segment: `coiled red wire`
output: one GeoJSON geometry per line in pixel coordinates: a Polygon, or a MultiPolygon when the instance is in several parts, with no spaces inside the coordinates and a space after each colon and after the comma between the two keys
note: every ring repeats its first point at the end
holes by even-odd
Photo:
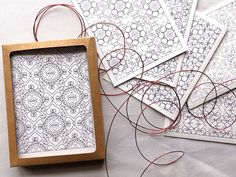
{"type": "MultiPolygon", "coordinates": [[[[98,73],[100,86],[102,91],[102,95],[106,97],[109,102],[116,111],[113,116],[107,133],[106,144],[105,151],[106,149],[105,159],[106,175],[110,176],[108,167],[107,158],[107,153],[110,136],[114,122],[118,115],[120,115],[127,120],[134,129],[135,139],[135,143],[139,153],[149,164],[143,171],[140,176],[143,176],[151,165],[170,165],[176,162],[184,156],[184,151],[170,151],[152,159],[147,158],[142,151],[139,146],[138,140],[137,133],[138,132],[148,135],[158,135],[170,130],[177,126],[181,119],[181,112],[183,105],[181,105],[179,96],[175,88],[165,85],[163,86],[169,87],[174,93],[176,97],[178,103],[175,103],[168,100],[161,100],[155,101],[148,105],[143,103],[143,100],[147,92],[152,86],[157,85],[164,85],[160,82],[164,79],[172,75],[179,73],[188,72],[192,72],[199,73],[207,77],[209,81],[208,84],[212,84],[213,88],[207,95],[204,100],[202,111],[202,116],[194,115],[190,109],[187,103],[186,104],[187,109],[190,114],[196,118],[200,119],[204,119],[211,128],[222,131],[230,127],[235,123],[236,119],[228,126],[227,126],[222,129],[217,128],[210,124],[207,118],[215,108],[217,101],[218,96],[217,91],[217,86],[222,86],[229,90],[236,98],[236,94],[229,88],[223,84],[236,79],[232,79],[223,83],[214,83],[211,78],[204,73],[196,70],[182,70],[171,73],[161,78],[154,82],[145,81],[148,86],[142,96],[140,103],[140,107],[141,111],[137,118],[136,122],[130,119],[129,112],[129,103],[132,96],[137,93],[140,89],[144,88],[142,77],[144,72],[144,63],[140,54],[136,50],[126,47],[126,39],[124,33],[121,28],[114,24],[109,22],[99,22],[86,27],[85,22],[81,15],[75,8],[75,7],[69,4],[53,4],[45,7],[40,10],[36,16],[33,26],[33,34],[35,41],[38,41],[38,30],[40,22],[47,12],[53,8],[58,7],[62,7],[67,8],[76,14],[79,20],[81,27],[81,32],[77,37],[85,37],[89,29],[97,25],[103,25],[112,26],[116,28],[122,36],[123,46],[120,48],[115,49],[104,55],[99,63],[99,68],[101,68],[101,66],[106,57],[110,55],[114,52],[122,51],[123,55],[119,62],[114,65],[110,68],[106,70],[99,69],[99,72],[98,73]],[[110,93],[106,91],[102,84],[100,75],[112,69],[119,64],[125,57],[126,53],[128,50],[137,54],[140,59],[142,63],[142,74],[136,79],[137,81],[135,85],[130,89],[126,91],[121,90],[120,92],[116,93],[110,93]],[[157,104],[159,102],[168,102],[174,105],[178,110],[178,116],[174,120],[170,119],[170,124],[165,127],[159,127],[151,123],[148,119],[145,114],[145,110],[153,104],[157,104]],[[121,105],[117,106],[111,101],[110,97],[122,95],[128,93],[128,97],[123,101],[121,105]],[[206,113],[205,108],[209,96],[213,91],[215,95],[214,104],[211,110],[206,113]],[[159,163],[157,161],[166,156],[172,155],[177,153],[178,157],[170,162],[163,163],[159,163]],[[152,128],[144,126],[139,123],[142,116],[144,119],[152,128]],[[125,106],[125,113],[120,110],[125,106]]],[[[193,90],[197,89],[200,85],[197,85],[193,90]]]]}

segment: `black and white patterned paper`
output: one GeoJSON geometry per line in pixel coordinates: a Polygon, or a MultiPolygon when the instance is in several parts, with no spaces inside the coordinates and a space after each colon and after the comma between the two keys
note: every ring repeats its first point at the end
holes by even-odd
{"type": "MultiPolygon", "coordinates": [[[[114,52],[114,55],[110,55],[103,60],[104,67],[108,70],[108,74],[114,86],[121,84],[141,74],[143,70],[142,61],[144,61],[144,70],[146,71],[169,60],[174,57],[186,51],[187,48],[182,36],[167,9],[162,1],[156,0],[149,0],[145,1],[141,0],[73,0],[73,3],[77,9],[83,16],[87,23],[87,26],[100,22],[105,22],[117,25],[124,33],[126,40],[126,47],[136,50],[141,56],[141,58],[132,51],[127,51],[124,60],[122,55],[123,51],[118,52],[114,52]],[[122,58],[123,60],[119,62],[122,58]]],[[[124,47],[121,32],[111,25],[96,25],[91,28],[91,30],[88,30],[89,34],[95,36],[98,44],[98,53],[101,58],[111,51],[124,47]]]]}
{"type": "MultiPolygon", "coordinates": [[[[236,61],[235,63],[236,54],[236,0],[227,0],[214,7],[210,9],[205,12],[208,16],[225,25],[228,29],[227,33],[221,43],[209,64],[204,72],[216,83],[222,83],[231,89],[236,88],[236,61]]],[[[209,81],[203,76],[199,81],[197,85],[202,85],[196,89],[191,95],[189,102],[190,108],[196,107],[202,104],[204,100],[207,95],[212,89],[212,84],[202,84],[209,81]]],[[[217,88],[218,92],[217,94],[218,96],[227,92],[229,92],[227,88],[219,86],[217,88]]],[[[208,99],[212,99],[215,98],[215,94],[213,93],[208,96],[208,99]]]]}
{"type": "Polygon", "coordinates": [[[93,115],[91,101],[90,87],[86,49],[82,47],[70,47],[64,48],[41,49],[29,51],[23,51],[14,53],[11,57],[13,88],[15,115],[16,121],[17,143],[18,155],[22,158],[58,155],[86,153],[95,151],[96,147],[94,133],[93,115]]]}
{"type": "MultiPolygon", "coordinates": [[[[213,100],[209,101],[204,107],[195,107],[204,102],[207,95],[212,89],[212,85],[205,84],[201,86],[193,92],[190,98],[191,106],[196,108],[192,109],[191,112],[198,117],[203,117],[203,110],[207,116],[206,119],[202,118],[197,118],[190,114],[184,106],[182,113],[181,120],[177,127],[176,127],[166,134],[168,136],[193,139],[217,142],[236,144],[236,125],[235,121],[236,117],[236,110],[235,112],[236,103],[235,99],[236,91],[228,92],[230,89],[235,88],[235,81],[224,83],[227,87],[217,87],[218,91],[218,96],[217,101],[213,100]]],[[[236,20],[235,16],[236,8],[236,0],[226,0],[206,12],[211,17],[224,24],[228,27],[228,31],[223,40],[205,71],[206,74],[209,75],[214,82],[219,83],[235,78],[235,54],[236,34],[234,28],[236,28],[236,20]]],[[[198,84],[202,84],[210,81],[205,77],[203,75],[198,84]]],[[[213,91],[214,94],[210,95],[209,98],[215,97],[215,92],[213,91]]]]}
{"type": "MultiPolygon", "coordinates": [[[[198,0],[164,0],[164,2],[174,21],[181,33],[184,38],[184,41],[187,43],[189,37],[192,24],[197,4],[198,0]]],[[[183,62],[184,54],[180,54],[182,55],[175,57],[170,60],[151,69],[144,73],[142,79],[144,80],[151,81],[155,81],[159,80],[163,83],[167,84],[173,87],[177,86],[178,79],[179,77],[179,73],[173,74],[174,73],[181,70],[182,62],[183,62]],[[164,76],[169,75],[168,78],[164,76]]]]}
{"type": "MultiPolygon", "coordinates": [[[[193,23],[190,35],[188,42],[189,49],[184,57],[182,68],[182,70],[195,70],[204,71],[212,56],[219,45],[223,37],[226,32],[226,28],[222,25],[213,20],[210,19],[200,13],[196,13],[193,23]]],[[[148,82],[143,81],[141,85],[137,88],[133,95],[135,97],[140,100],[143,98],[143,102],[149,105],[156,110],[160,112],[171,119],[175,119],[178,114],[179,109],[174,105],[178,105],[178,100],[175,93],[171,88],[157,84],[150,87],[148,82]],[[158,100],[168,100],[165,102],[158,100]]],[[[181,107],[184,105],[187,99],[197,82],[201,75],[200,73],[192,72],[183,72],[179,74],[179,78],[178,83],[176,89],[178,95],[181,103],[181,107]]],[[[119,88],[127,91],[134,87],[137,82],[138,81],[134,79],[119,86],[119,88]]]]}

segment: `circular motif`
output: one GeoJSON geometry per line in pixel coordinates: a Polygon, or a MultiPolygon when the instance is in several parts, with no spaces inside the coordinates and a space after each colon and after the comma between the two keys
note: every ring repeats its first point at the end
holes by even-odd
{"type": "Polygon", "coordinates": [[[147,0],[144,6],[144,8],[147,12],[148,15],[157,16],[159,15],[157,14],[162,14],[163,12],[162,7],[161,9],[160,5],[158,1],[147,0]]]}
{"type": "Polygon", "coordinates": [[[67,149],[81,149],[86,147],[85,143],[79,139],[77,138],[75,138],[73,139],[67,143],[66,148],[67,149]]]}
{"type": "Polygon", "coordinates": [[[26,151],[26,152],[31,153],[44,152],[46,149],[43,145],[37,142],[34,143],[29,146],[28,147],[26,151]]]}
{"type": "Polygon", "coordinates": [[[83,61],[79,67],[79,69],[80,75],[83,79],[88,80],[89,75],[88,74],[88,65],[87,60],[85,61],[83,61]]]}
{"type": "Polygon", "coordinates": [[[105,31],[103,29],[99,29],[95,32],[95,36],[99,38],[104,38],[105,36],[105,31]]]}
{"type": "Polygon", "coordinates": [[[74,108],[75,108],[80,105],[82,101],[81,100],[83,99],[82,94],[82,92],[78,89],[74,87],[72,87],[67,89],[63,92],[62,99],[63,103],[68,107],[73,109],[74,108]]]}
{"type": "Polygon", "coordinates": [[[65,122],[60,116],[56,115],[52,115],[47,118],[46,119],[43,124],[44,129],[49,135],[53,136],[57,136],[61,134],[65,128],[65,122]]]}
{"type": "Polygon", "coordinates": [[[109,6],[112,11],[112,13],[113,15],[124,16],[124,15],[129,13],[131,7],[131,3],[129,2],[127,1],[129,0],[112,0],[112,3],[109,5],[111,6],[109,6]]]}
{"type": "Polygon", "coordinates": [[[16,122],[16,129],[17,137],[19,138],[20,137],[24,134],[26,130],[26,126],[23,122],[22,120],[18,119],[16,122]]]}
{"type": "Polygon", "coordinates": [[[23,75],[18,68],[13,67],[12,72],[12,74],[13,84],[16,85],[20,82],[23,76],[23,75]]]}
{"type": "Polygon", "coordinates": [[[30,90],[26,93],[25,93],[22,99],[22,103],[24,107],[28,110],[34,112],[32,111],[36,111],[41,108],[41,107],[43,103],[43,98],[40,93],[34,90],[30,90]]]}
{"type": "Polygon", "coordinates": [[[46,83],[51,85],[58,81],[61,76],[61,72],[60,68],[56,65],[52,63],[47,63],[49,64],[46,64],[42,67],[40,71],[40,75],[43,81],[46,82],[46,83]]]}
{"type": "Polygon", "coordinates": [[[132,24],[126,28],[127,33],[125,33],[125,37],[127,38],[127,42],[130,44],[133,43],[131,44],[137,45],[143,42],[144,40],[144,38],[146,34],[142,26],[136,24],[132,24]]]}
{"type": "Polygon", "coordinates": [[[91,5],[89,1],[83,1],[81,4],[82,9],[85,10],[89,10],[91,7],[91,5]]]}
{"type": "Polygon", "coordinates": [[[111,40],[113,37],[112,33],[110,32],[115,30],[112,29],[115,28],[107,25],[96,24],[98,25],[93,26],[91,29],[95,36],[98,44],[103,45],[109,45],[106,43],[111,42],[111,40]]]}
{"type": "Polygon", "coordinates": [[[78,0],[78,4],[79,4],[81,9],[82,9],[85,16],[89,16],[88,15],[95,12],[95,9],[97,5],[97,3],[90,0],[85,0],[87,1],[82,0],[78,0]]]}
{"type": "Polygon", "coordinates": [[[84,117],[86,117],[82,119],[82,124],[84,128],[90,132],[93,132],[94,130],[94,123],[92,117],[92,112],[88,112],[84,117]]]}
{"type": "Polygon", "coordinates": [[[153,11],[155,11],[159,9],[160,7],[159,2],[155,1],[152,1],[150,4],[150,9],[153,11]]]}
{"type": "Polygon", "coordinates": [[[169,30],[171,29],[167,30],[165,33],[165,37],[169,40],[172,40],[175,36],[175,32],[174,34],[173,30],[169,30]]]}
{"type": "Polygon", "coordinates": [[[115,4],[115,8],[119,11],[123,11],[125,8],[125,3],[123,1],[119,1],[115,4]]]}

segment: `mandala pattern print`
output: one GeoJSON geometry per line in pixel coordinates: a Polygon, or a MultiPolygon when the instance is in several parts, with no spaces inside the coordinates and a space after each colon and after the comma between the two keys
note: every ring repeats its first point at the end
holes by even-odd
{"type": "MultiPolygon", "coordinates": [[[[112,55],[104,59],[103,62],[104,66],[108,71],[109,76],[114,86],[116,86],[142,73],[142,61],[144,61],[144,69],[148,70],[182,53],[187,50],[187,48],[184,42],[181,34],[167,10],[158,0],[151,1],[151,0],[146,1],[138,0],[110,0],[112,1],[104,0],[74,0],[73,2],[77,9],[82,14],[87,22],[87,26],[100,22],[105,22],[114,24],[121,28],[125,35],[127,47],[136,50],[141,55],[142,59],[131,51],[127,51],[124,59],[123,60],[122,52],[117,54],[112,55]],[[119,62],[122,58],[122,62],[119,62]]],[[[92,27],[89,34],[95,36],[98,42],[99,48],[98,52],[101,57],[113,50],[121,48],[124,46],[122,38],[121,32],[111,25],[104,25],[100,24],[92,27]]]]}
{"type": "MultiPolygon", "coordinates": [[[[217,102],[214,100],[210,101],[204,106],[205,112],[210,114],[205,119],[201,118],[197,118],[192,115],[188,112],[186,107],[184,107],[181,118],[179,125],[166,134],[168,136],[193,139],[210,141],[236,144],[236,128],[235,119],[236,115],[235,108],[236,104],[235,97],[236,91],[226,93],[231,89],[235,88],[235,82],[230,82],[224,83],[225,87],[217,87],[218,91],[217,93],[219,97],[217,98],[217,102]],[[223,94],[220,97],[219,94],[223,94]]],[[[221,44],[217,50],[211,61],[206,69],[206,74],[210,76],[214,82],[223,82],[227,80],[235,78],[235,66],[234,59],[236,55],[235,54],[236,35],[235,31],[236,27],[235,15],[236,7],[236,1],[228,0],[221,3],[215,7],[206,12],[209,16],[228,27],[228,31],[221,44]]],[[[198,105],[204,102],[206,95],[212,90],[212,86],[207,84],[202,85],[193,92],[189,100],[192,106],[190,107],[197,107],[190,111],[195,115],[199,117],[203,117],[203,107],[198,105]]],[[[206,82],[210,82],[203,76],[199,81],[197,85],[206,82]]],[[[212,98],[215,97],[215,94],[208,96],[212,98]]],[[[165,124],[169,124],[168,120],[165,124]]]]}
{"type": "MultiPolygon", "coordinates": [[[[222,83],[231,89],[236,88],[236,80],[235,82],[236,74],[236,64],[235,60],[236,56],[236,14],[235,15],[236,7],[236,0],[232,1],[224,2],[215,8],[206,12],[208,16],[225,25],[228,29],[227,33],[221,43],[211,61],[205,71],[205,72],[214,82],[218,83],[222,83]]],[[[191,95],[189,102],[190,108],[196,107],[202,104],[204,100],[207,95],[212,89],[212,84],[202,84],[208,82],[204,76],[199,81],[197,85],[202,85],[196,89],[191,95]]],[[[227,88],[218,86],[218,96],[227,92],[229,92],[227,88]]],[[[212,99],[216,96],[213,92],[208,98],[212,99]]]]}
{"type": "MultiPolygon", "coordinates": [[[[194,18],[193,25],[191,31],[190,37],[188,43],[189,49],[186,54],[183,61],[182,70],[198,70],[203,71],[207,65],[213,53],[216,49],[224,35],[226,31],[224,27],[216,22],[210,20],[203,16],[199,13],[197,13],[194,18]]],[[[174,119],[178,114],[178,109],[173,105],[178,105],[178,101],[175,94],[173,90],[168,87],[158,85],[154,85],[148,90],[148,83],[143,82],[140,87],[134,95],[138,100],[142,99],[144,92],[145,94],[143,101],[158,111],[170,118],[174,119]],[[167,100],[171,102],[160,102],[157,100],[167,100]]],[[[176,90],[181,101],[181,105],[183,106],[192,90],[199,78],[201,74],[194,72],[184,72],[179,74],[179,80],[177,85],[176,90]]],[[[123,90],[128,90],[136,84],[137,80],[133,80],[128,82],[121,85],[120,88],[123,90]]]]}
{"type": "Polygon", "coordinates": [[[32,157],[68,154],[92,152],[96,149],[95,144],[93,118],[88,71],[86,49],[81,47],[70,47],[68,48],[57,48],[18,52],[13,54],[11,57],[14,101],[16,122],[17,141],[18,155],[23,158],[32,157]]]}
{"type": "MultiPolygon", "coordinates": [[[[185,42],[187,43],[189,36],[197,4],[197,0],[165,0],[164,2],[176,24],[180,30],[181,33],[184,38],[185,42]]],[[[183,53],[182,55],[175,57],[170,60],[151,69],[144,73],[143,77],[142,78],[143,80],[152,81],[156,81],[160,79],[161,79],[161,82],[165,83],[173,87],[176,87],[177,85],[179,74],[175,74],[168,76],[170,77],[164,77],[167,75],[175,72],[181,70],[182,62],[183,62],[184,54],[183,53]]],[[[164,34],[160,33],[160,37],[164,34]]]]}

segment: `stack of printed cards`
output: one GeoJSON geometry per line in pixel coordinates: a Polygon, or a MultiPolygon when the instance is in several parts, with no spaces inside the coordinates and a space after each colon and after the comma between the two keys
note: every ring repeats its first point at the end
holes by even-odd
{"type": "Polygon", "coordinates": [[[191,109],[192,116],[187,110],[186,107],[183,109],[181,121],[176,128],[169,131],[168,136],[196,139],[210,141],[236,144],[236,125],[235,121],[236,117],[235,106],[236,101],[235,90],[231,91],[231,90],[236,88],[235,77],[236,79],[236,12],[236,0],[227,0],[204,12],[209,17],[219,22],[227,27],[227,32],[221,43],[215,53],[205,71],[206,75],[210,77],[212,81],[216,83],[214,88],[207,77],[203,76],[199,80],[188,101],[188,104],[191,109]],[[207,114],[207,119],[195,118],[194,115],[201,117],[204,110],[207,114]],[[206,102],[208,101],[203,108],[202,104],[206,102]],[[216,95],[215,89],[218,91],[216,95]]]}
{"type": "Polygon", "coordinates": [[[170,130],[166,135],[171,136],[204,140],[232,143],[236,143],[236,125],[234,125],[235,116],[236,112],[233,111],[233,106],[236,102],[236,98],[232,91],[224,96],[223,94],[236,87],[236,63],[235,59],[236,53],[236,0],[226,1],[204,12],[196,12],[198,0],[108,0],[72,0],[75,6],[86,21],[86,26],[91,26],[88,30],[88,34],[96,38],[102,63],[109,75],[104,78],[111,82],[114,86],[126,91],[139,100],[145,103],[168,118],[165,124],[168,124],[170,119],[174,120],[179,114],[179,106],[182,110],[180,123],[175,128],[170,130]],[[209,120],[198,118],[192,114],[201,114],[203,109],[210,110],[208,116],[209,120]],[[150,87],[150,81],[155,82],[159,81],[164,84],[152,84],[150,87]],[[215,82],[215,89],[206,76],[209,76],[211,81],[215,82]],[[134,87],[140,79],[141,76],[142,82],[138,87],[134,87]],[[214,102],[214,98],[219,95],[223,95],[217,99],[217,103],[214,102]],[[187,110],[186,103],[188,103],[191,113],[187,110]],[[158,100],[169,100],[164,103],[158,100]],[[201,105],[207,101],[203,108],[201,105]],[[214,109],[209,108],[213,105],[214,109]],[[206,75],[202,74],[204,71],[206,75]]]}

